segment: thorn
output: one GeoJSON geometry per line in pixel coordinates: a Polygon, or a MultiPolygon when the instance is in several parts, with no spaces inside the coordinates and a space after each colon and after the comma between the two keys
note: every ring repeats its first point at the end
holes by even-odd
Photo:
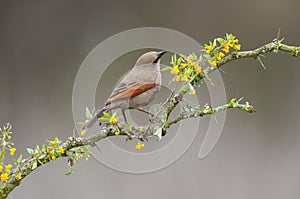
{"type": "Polygon", "coordinates": [[[283,40],[284,41],[285,38],[281,38],[283,39],[279,40],[280,44],[283,40]]]}
{"type": "Polygon", "coordinates": [[[281,28],[279,28],[277,34],[277,38],[279,41],[281,30],[281,28]]]}
{"type": "Polygon", "coordinates": [[[255,58],[258,60],[263,68],[263,69],[267,69],[263,63],[260,57],[255,58]]]}
{"type": "Polygon", "coordinates": [[[244,96],[243,96],[237,100],[239,102],[243,100],[244,98],[244,96]]]}
{"type": "Polygon", "coordinates": [[[263,54],[259,54],[259,56],[263,57],[267,57],[263,54]]]}

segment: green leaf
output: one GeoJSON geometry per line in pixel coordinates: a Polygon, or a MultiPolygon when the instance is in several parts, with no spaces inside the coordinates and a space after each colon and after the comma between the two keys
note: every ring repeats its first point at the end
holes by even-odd
{"type": "Polygon", "coordinates": [[[157,137],[157,141],[160,141],[162,137],[162,127],[160,127],[157,129],[156,130],[153,135],[157,137]]]}
{"type": "Polygon", "coordinates": [[[217,41],[218,40],[214,39],[213,44],[213,48],[215,48],[217,43],[217,41]]]}
{"type": "Polygon", "coordinates": [[[106,118],[102,117],[97,119],[100,121],[106,121],[110,119],[108,118],[106,118]]]}
{"type": "Polygon", "coordinates": [[[198,61],[201,63],[205,62],[204,61],[204,59],[202,55],[200,55],[198,61]]]}
{"type": "Polygon", "coordinates": [[[202,79],[198,76],[196,76],[194,80],[196,80],[194,82],[194,86],[200,87],[203,83],[202,79]]]}
{"type": "Polygon", "coordinates": [[[233,34],[229,33],[230,34],[226,33],[226,38],[228,41],[236,39],[235,38],[235,36],[233,34]]]}
{"type": "Polygon", "coordinates": [[[90,120],[93,116],[87,106],[86,108],[86,119],[90,120]]]}
{"type": "Polygon", "coordinates": [[[23,154],[20,154],[17,160],[19,162],[21,162],[23,158],[22,155],[23,154]]]}
{"type": "Polygon", "coordinates": [[[77,124],[82,126],[86,124],[86,122],[77,122],[79,123],[77,124]]]}
{"type": "Polygon", "coordinates": [[[67,173],[65,174],[67,175],[71,175],[73,173],[74,169],[74,167],[72,166],[70,166],[67,173]]]}
{"type": "Polygon", "coordinates": [[[105,112],[103,112],[104,117],[106,118],[110,118],[111,117],[109,113],[105,112]]]}
{"type": "Polygon", "coordinates": [[[211,59],[211,56],[207,54],[205,54],[202,56],[208,60],[211,59]]]}
{"type": "Polygon", "coordinates": [[[80,147],[75,147],[73,148],[72,148],[68,151],[72,152],[75,152],[80,150],[82,148],[80,147]]]}
{"type": "Polygon", "coordinates": [[[37,168],[37,160],[35,160],[32,165],[31,169],[33,170],[37,168]]]}
{"type": "Polygon", "coordinates": [[[167,66],[162,69],[163,72],[168,70],[172,70],[173,68],[169,66],[167,66]]]}
{"type": "Polygon", "coordinates": [[[224,43],[224,39],[222,38],[217,38],[217,41],[220,42],[218,43],[222,45],[224,43]]]}
{"type": "Polygon", "coordinates": [[[177,65],[181,65],[180,64],[182,61],[182,57],[179,57],[177,61],[177,65]]]}
{"type": "Polygon", "coordinates": [[[26,148],[27,152],[31,155],[35,154],[34,153],[34,150],[30,148],[26,148]]]}
{"type": "Polygon", "coordinates": [[[1,151],[1,156],[4,156],[6,151],[4,147],[1,151]]]}
{"type": "Polygon", "coordinates": [[[38,158],[41,160],[45,158],[46,156],[46,154],[41,154],[38,158]]]}
{"type": "Polygon", "coordinates": [[[3,162],[5,158],[5,155],[6,151],[4,147],[1,151],[1,158],[0,162],[2,163],[3,162]]]}
{"type": "Polygon", "coordinates": [[[197,55],[194,53],[191,54],[191,55],[193,59],[193,60],[197,60],[197,55]]]}
{"type": "Polygon", "coordinates": [[[179,89],[179,93],[182,93],[187,91],[189,87],[189,86],[190,85],[186,84],[184,85],[179,89]]]}
{"type": "Polygon", "coordinates": [[[18,168],[20,164],[17,160],[13,160],[14,163],[18,168]]]}
{"type": "Polygon", "coordinates": [[[43,152],[46,152],[47,151],[47,147],[44,143],[42,146],[43,147],[41,147],[43,152]]]}

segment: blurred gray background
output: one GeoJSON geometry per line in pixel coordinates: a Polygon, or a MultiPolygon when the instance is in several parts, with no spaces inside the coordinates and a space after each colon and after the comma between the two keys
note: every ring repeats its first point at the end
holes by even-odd
{"type": "MultiPolygon", "coordinates": [[[[85,57],[98,43],[115,34],[128,29],[147,26],[153,26],[169,28],[185,33],[202,44],[218,36],[222,36],[227,32],[232,32],[239,38],[243,49],[252,49],[272,40],[280,27],[286,43],[300,45],[300,29],[299,25],[300,15],[300,2],[295,0],[276,1],[272,0],[232,1],[120,1],[73,1],[69,0],[45,1],[2,1],[0,1],[0,123],[11,122],[14,127],[13,141],[17,144],[18,153],[26,153],[26,148],[41,144],[57,136],[64,140],[71,135],[74,124],[72,116],[72,89],[77,70],[85,57]]],[[[268,55],[263,60],[268,70],[264,70],[255,60],[241,60],[227,64],[223,69],[226,73],[222,74],[228,97],[238,97],[243,96],[253,104],[257,111],[254,115],[236,110],[228,111],[222,136],[214,149],[206,159],[199,160],[197,156],[204,135],[199,133],[190,149],[176,162],[167,168],[153,173],[138,175],[122,173],[111,169],[99,163],[92,158],[88,161],[83,160],[79,161],[72,176],[64,176],[67,169],[66,159],[62,159],[41,167],[23,180],[20,187],[14,190],[10,198],[136,198],[163,198],[248,199],[258,198],[271,199],[279,199],[283,198],[296,199],[300,198],[300,122],[300,88],[299,90],[300,59],[281,53],[268,55]]],[[[108,71],[107,84],[112,86],[104,90],[100,85],[96,101],[100,107],[114,84],[122,74],[128,71],[141,52],[135,52],[122,57],[124,65],[120,68],[120,61],[116,61],[108,71]]],[[[204,97],[203,103],[210,99],[204,88],[199,97],[204,97]]],[[[147,144],[155,149],[155,141],[147,144]]],[[[166,65],[169,60],[165,57],[163,61],[166,65]]],[[[134,143],[128,144],[134,148],[134,143]]]]}

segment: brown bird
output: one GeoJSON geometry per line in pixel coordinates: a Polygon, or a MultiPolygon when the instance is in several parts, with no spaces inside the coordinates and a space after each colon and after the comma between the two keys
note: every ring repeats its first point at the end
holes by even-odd
{"type": "Polygon", "coordinates": [[[154,115],[148,111],[140,108],[147,105],[155,98],[155,94],[159,91],[161,82],[160,64],[160,60],[162,56],[167,52],[165,50],[160,52],[148,52],[139,57],[135,65],[131,71],[121,80],[119,84],[115,87],[110,96],[105,103],[103,108],[91,119],[87,122],[83,129],[90,128],[97,120],[99,118],[103,117],[103,112],[108,112],[112,110],[117,108],[121,108],[124,119],[127,124],[127,121],[125,113],[125,109],[136,109],[151,115],[154,115]]]}

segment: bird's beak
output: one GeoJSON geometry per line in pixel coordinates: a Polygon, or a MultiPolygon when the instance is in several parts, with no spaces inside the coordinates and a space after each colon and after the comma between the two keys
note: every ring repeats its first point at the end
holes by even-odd
{"type": "Polygon", "coordinates": [[[165,51],[161,51],[156,53],[158,59],[159,59],[167,52],[165,51]]]}

